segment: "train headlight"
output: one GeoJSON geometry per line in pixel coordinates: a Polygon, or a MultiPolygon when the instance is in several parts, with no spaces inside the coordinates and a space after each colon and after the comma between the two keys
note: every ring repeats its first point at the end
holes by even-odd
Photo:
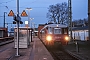
{"type": "Polygon", "coordinates": [[[65,39],[67,41],[69,41],[69,37],[66,36],[65,39]]]}
{"type": "Polygon", "coordinates": [[[52,37],[51,36],[47,36],[46,39],[47,41],[51,41],[52,39],[52,37]]]}

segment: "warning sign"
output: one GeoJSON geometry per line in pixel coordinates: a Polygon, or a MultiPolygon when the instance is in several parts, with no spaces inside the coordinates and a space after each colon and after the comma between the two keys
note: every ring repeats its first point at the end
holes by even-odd
{"type": "Polygon", "coordinates": [[[11,10],[8,15],[9,16],[14,16],[14,12],[11,10]]]}
{"type": "Polygon", "coordinates": [[[25,11],[24,9],[21,15],[23,17],[24,17],[28,16],[26,12],[25,11]]]}

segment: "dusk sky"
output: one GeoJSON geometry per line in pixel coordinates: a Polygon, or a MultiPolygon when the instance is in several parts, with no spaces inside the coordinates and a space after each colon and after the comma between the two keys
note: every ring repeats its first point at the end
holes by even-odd
{"type": "MultiPolygon", "coordinates": [[[[23,10],[25,10],[28,14],[28,11],[24,9],[29,8],[33,8],[32,9],[30,12],[30,18],[35,18],[31,21],[36,24],[37,24],[36,28],[37,26],[38,28],[38,24],[43,24],[48,22],[48,18],[46,18],[46,13],[47,15],[49,5],[54,5],[58,3],[67,2],[69,1],[67,0],[19,0],[20,2],[19,1],[20,7],[19,5],[20,9],[19,11],[21,14],[23,10]]],[[[88,1],[89,0],[72,0],[72,20],[76,20],[86,18],[88,17],[87,12],[88,14],[88,3],[87,5],[88,1]]],[[[8,17],[8,12],[9,14],[10,10],[14,10],[13,11],[16,15],[16,0],[1,0],[0,3],[0,19],[1,23],[0,21],[0,27],[4,26],[3,25],[3,21],[4,17],[3,18],[4,12],[7,12],[6,17],[6,23],[12,23],[13,19],[13,17],[8,17]]],[[[23,21],[23,25],[21,26],[26,26],[24,24],[26,23],[24,23],[27,19],[28,21],[28,17],[21,17],[22,21],[23,21]]],[[[8,26],[11,27],[11,25],[8,26]]],[[[14,26],[13,24],[12,26],[14,26]]]]}

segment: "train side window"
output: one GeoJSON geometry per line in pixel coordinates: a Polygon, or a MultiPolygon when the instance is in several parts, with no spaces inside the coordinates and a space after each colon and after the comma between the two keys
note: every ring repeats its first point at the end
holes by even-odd
{"type": "Polygon", "coordinates": [[[51,27],[48,27],[48,34],[53,34],[52,29],[51,27]]]}

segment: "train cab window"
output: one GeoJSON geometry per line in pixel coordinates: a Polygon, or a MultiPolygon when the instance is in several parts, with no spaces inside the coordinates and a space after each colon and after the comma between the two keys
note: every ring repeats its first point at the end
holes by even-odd
{"type": "Polygon", "coordinates": [[[61,28],[54,28],[54,34],[61,34],[61,28]]]}
{"type": "Polygon", "coordinates": [[[48,27],[48,34],[53,34],[52,29],[51,27],[48,27]]]}
{"type": "Polygon", "coordinates": [[[62,34],[68,34],[68,32],[67,28],[62,28],[62,34]]]}

